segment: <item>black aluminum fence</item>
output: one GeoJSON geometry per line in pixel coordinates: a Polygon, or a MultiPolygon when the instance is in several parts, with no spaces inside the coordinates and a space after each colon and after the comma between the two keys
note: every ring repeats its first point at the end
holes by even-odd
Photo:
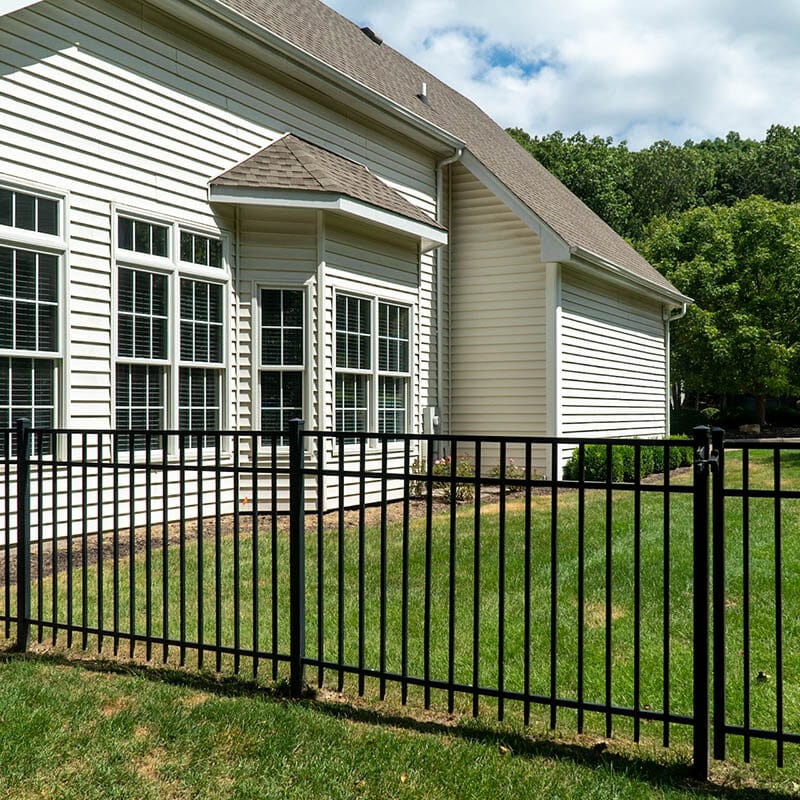
{"type": "Polygon", "coordinates": [[[697,429],[694,440],[582,440],[512,437],[444,437],[306,432],[295,422],[288,433],[158,431],[133,439],[125,432],[28,429],[0,432],[4,472],[0,623],[21,649],[36,642],[286,680],[297,697],[309,683],[467,713],[547,721],[550,727],[691,745],[696,775],[706,776],[712,733],[715,757],[726,757],[726,744],[745,758],[771,742],[782,765],[786,743],[800,743],[800,632],[799,621],[800,445],[724,441],[720,430],[697,429]],[[692,468],[674,470],[688,448],[692,468]]]}

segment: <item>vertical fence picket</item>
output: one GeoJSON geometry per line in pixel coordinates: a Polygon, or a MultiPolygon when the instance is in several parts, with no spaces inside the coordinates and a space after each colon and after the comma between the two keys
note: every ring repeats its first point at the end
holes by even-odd
{"type": "Polygon", "coordinates": [[[694,491],[693,504],[693,529],[694,544],[693,557],[693,643],[693,775],[701,781],[708,778],[710,738],[709,723],[710,708],[709,695],[709,640],[710,630],[709,607],[709,558],[710,554],[709,529],[709,460],[711,443],[709,427],[699,426],[694,429],[693,447],[694,451],[693,480],[694,491]]]}
{"type": "Polygon", "coordinates": [[[303,420],[293,419],[290,423],[289,439],[290,451],[290,600],[290,688],[292,697],[297,698],[301,696],[304,684],[305,632],[305,522],[304,517],[305,483],[303,471],[303,420]]]}
{"type": "Polygon", "coordinates": [[[31,607],[30,600],[31,567],[30,556],[31,545],[30,488],[30,443],[31,435],[30,420],[21,419],[17,421],[16,432],[17,456],[17,590],[17,627],[16,650],[23,652],[29,647],[31,607]]]}
{"type": "Polygon", "coordinates": [[[723,430],[719,428],[712,428],[712,445],[714,457],[711,479],[712,485],[712,612],[713,634],[713,757],[721,761],[726,755],[726,605],[727,599],[725,566],[726,554],[724,486],[725,488],[723,430]]]}

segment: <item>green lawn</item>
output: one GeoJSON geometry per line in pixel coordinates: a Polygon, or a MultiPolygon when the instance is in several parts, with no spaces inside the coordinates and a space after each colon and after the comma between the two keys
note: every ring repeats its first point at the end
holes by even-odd
{"type": "Polygon", "coordinates": [[[0,798],[106,799],[223,798],[411,798],[440,799],[503,798],[649,798],[678,799],[722,797],[732,800],[780,799],[797,796],[796,774],[774,770],[756,773],[742,767],[715,767],[711,784],[698,786],[687,777],[687,752],[585,738],[554,738],[537,726],[496,725],[438,715],[410,715],[390,704],[376,705],[325,697],[288,703],[278,693],[256,685],[189,672],[123,665],[86,658],[74,664],[56,655],[0,656],[0,798]]]}
{"type": "MultiPolygon", "coordinates": [[[[323,532],[323,659],[336,661],[340,650],[337,638],[339,571],[343,572],[343,660],[353,665],[359,664],[359,560],[364,564],[363,655],[365,667],[378,668],[381,656],[381,573],[386,576],[385,655],[388,671],[402,671],[403,554],[408,558],[408,674],[423,676],[426,564],[430,564],[430,674],[433,679],[447,680],[450,648],[450,547],[454,547],[455,611],[452,621],[455,681],[471,685],[475,658],[482,687],[498,686],[499,620],[505,625],[503,685],[511,691],[523,691],[527,659],[532,692],[548,696],[551,682],[551,497],[536,494],[531,498],[530,543],[526,550],[525,497],[508,497],[503,515],[498,502],[483,504],[480,521],[480,579],[474,581],[475,531],[473,506],[460,506],[453,530],[445,517],[436,517],[428,536],[424,520],[412,519],[405,537],[402,523],[391,522],[383,541],[378,525],[346,525],[341,535],[335,525],[323,532]],[[530,558],[530,640],[525,641],[525,558],[530,558]],[[473,646],[473,606],[477,597],[479,612],[477,652],[473,646]],[[499,601],[501,549],[505,566],[502,614],[499,601]]],[[[669,561],[669,710],[677,715],[691,713],[691,495],[674,495],[670,502],[670,544],[665,554],[662,498],[656,493],[642,494],[640,538],[635,540],[633,494],[614,492],[610,541],[606,539],[604,492],[585,492],[584,603],[579,609],[577,590],[579,496],[574,492],[559,493],[557,523],[556,621],[557,631],[556,686],[558,697],[578,698],[578,632],[583,623],[584,700],[602,702],[606,693],[606,627],[611,625],[611,694],[614,704],[633,708],[636,673],[634,598],[640,597],[639,708],[661,710],[665,707],[663,670],[665,555],[669,561]],[[632,556],[640,548],[641,580],[635,580],[632,556]],[[606,582],[606,546],[611,549],[611,591],[606,582]]],[[[255,542],[249,532],[221,536],[218,583],[215,542],[206,538],[201,551],[195,543],[169,549],[166,564],[168,633],[174,637],[183,621],[188,637],[198,639],[198,563],[202,568],[203,640],[208,644],[252,646],[254,585],[258,586],[259,618],[256,634],[259,649],[270,650],[274,634],[279,652],[288,652],[288,543],[285,533],[277,531],[274,548],[267,523],[255,542]],[[183,620],[178,579],[182,559],[187,566],[183,620]],[[241,595],[235,605],[233,564],[239,562],[241,595]],[[273,577],[277,588],[276,614],[270,600],[273,577]],[[254,553],[258,557],[257,584],[252,581],[254,553]],[[219,610],[214,596],[217,582],[220,589],[219,610]]],[[[731,497],[727,506],[728,566],[728,720],[741,724],[744,685],[751,687],[751,725],[770,729],[775,726],[774,501],[751,500],[751,663],[748,677],[742,674],[742,501],[731,497]]],[[[800,508],[796,500],[782,503],[783,537],[784,726],[800,732],[800,508]]],[[[307,653],[316,658],[318,638],[318,534],[312,523],[307,534],[307,653]]],[[[161,552],[156,549],[150,572],[150,625],[153,637],[162,634],[164,571],[161,552]]],[[[85,606],[89,622],[98,620],[98,569],[86,573],[88,592],[84,605],[80,573],[73,579],[73,620],[80,620],[85,606]]],[[[143,553],[135,557],[134,629],[141,634],[148,626],[148,585],[143,553]]],[[[750,467],[750,487],[771,488],[773,469],[765,454],[752,455],[750,467]]],[[[386,704],[378,704],[379,683],[366,680],[366,701],[378,708],[398,709],[400,688],[389,681],[386,704]]],[[[107,561],[102,572],[104,626],[113,624],[114,575],[107,561]]],[[[781,461],[783,487],[800,488],[800,457],[786,452],[781,461]]],[[[685,758],[691,730],[674,724],[669,729],[677,757],[659,749],[659,759],[685,758]]],[[[122,630],[130,630],[130,597],[125,587],[131,563],[124,561],[118,597],[122,630]]],[[[222,670],[252,676],[252,662],[221,655],[222,670]]],[[[774,760],[774,744],[753,742],[754,759],[768,768],[774,760]]],[[[560,734],[576,733],[576,712],[560,709],[556,722],[560,734]]],[[[505,703],[506,730],[517,730],[523,713],[522,703],[505,703]]],[[[663,726],[643,720],[640,735],[649,746],[662,740],[663,726]]],[[[728,454],[728,486],[741,486],[741,455],[728,454]]],[[[479,724],[488,726],[498,713],[496,700],[481,698],[479,724]]],[[[633,721],[617,717],[613,732],[622,742],[634,735],[633,721]]],[[[603,736],[605,717],[587,713],[586,735],[603,736]]],[[[66,583],[63,573],[57,583],[59,621],[66,621],[66,583]]],[[[409,688],[410,710],[424,716],[422,689],[409,688]]],[[[447,713],[449,697],[434,690],[431,700],[435,713],[447,713]]],[[[549,709],[532,707],[535,731],[549,722],[549,709]]],[[[472,709],[472,697],[455,695],[454,711],[467,714],[472,709]]],[[[797,747],[788,746],[786,776],[797,774],[797,747]]],[[[51,610],[52,581],[41,584],[45,612],[51,610]]],[[[343,682],[348,697],[356,696],[358,681],[350,675],[343,682]]],[[[271,663],[259,663],[259,679],[272,679],[271,663]]],[[[326,687],[338,688],[336,670],[324,673],[326,687]]],[[[205,653],[204,669],[216,667],[214,651],[205,653]]],[[[741,741],[730,740],[732,757],[741,758],[741,741]]],[[[167,663],[177,665],[181,653],[171,646],[167,663]]],[[[689,483],[691,474],[673,475],[673,482],[689,483]]],[[[307,678],[315,684],[318,671],[309,668],[307,678]]],[[[278,678],[287,675],[284,663],[277,665],[278,678]]],[[[186,663],[196,667],[196,655],[190,651],[186,663]]],[[[110,654],[112,641],[105,639],[102,652],[110,654]]],[[[136,657],[146,656],[145,647],[137,646],[136,657]]],[[[96,652],[96,638],[86,644],[96,652]]],[[[152,654],[161,660],[160,646],[152,654]]]]}

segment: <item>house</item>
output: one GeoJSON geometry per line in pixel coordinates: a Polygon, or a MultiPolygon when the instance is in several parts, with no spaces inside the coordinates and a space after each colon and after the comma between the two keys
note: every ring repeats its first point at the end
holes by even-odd
{"type": "MultiPolygon", "coordinates": [[[[0,29],[0,426],[27,415],[39,426],[85,429],[282,429],[294,415],[319,430],[548,435],[661,435],[667,432],[668,326],[688,300],[465,97],[317,0],[20,0],[5,4],[0,29]]],[[[146,448],[147,437],[133,433],[132,450],[146,448]]]]}

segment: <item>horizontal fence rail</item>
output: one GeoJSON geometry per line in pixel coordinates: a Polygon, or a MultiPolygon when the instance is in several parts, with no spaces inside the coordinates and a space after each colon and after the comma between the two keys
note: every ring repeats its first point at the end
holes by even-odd
{"type": "Polygon", "coordinates": [[[697,429],[694,441],[436,436],[305,431],[297,420],[287,432],[30,430],[0,431],[3,477],[0,618],[7,639],[67,647],[286,681],[296,697],[308,683],[455,712],[547,723],[550,727],[691,746],[697,777],[707,775],[710,742],[717,758],[734,742],[747,760],[755,743],[773,741],[781,764],[786,743],[798,743],[797,631],[796,582],[800,446],[723,442],[721,430],[697,429]]]}

